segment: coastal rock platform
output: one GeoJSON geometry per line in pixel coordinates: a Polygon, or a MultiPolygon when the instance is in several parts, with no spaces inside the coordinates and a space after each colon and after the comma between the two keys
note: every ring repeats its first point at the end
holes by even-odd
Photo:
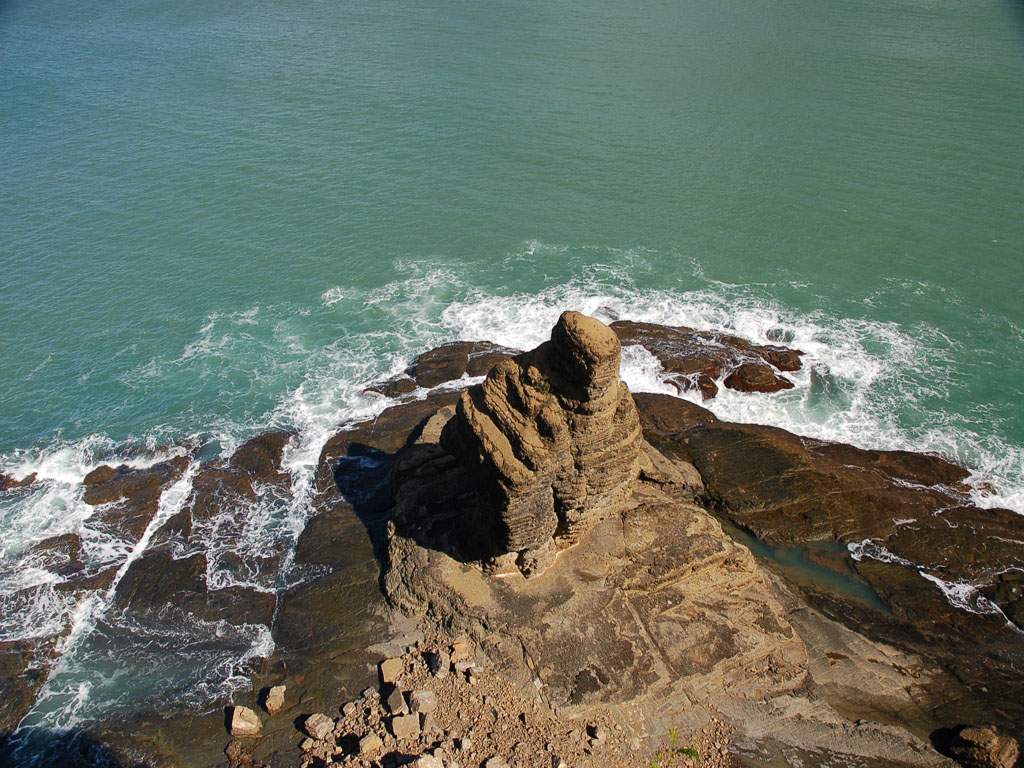
{"type": "MultiPolygon", "coordinates": [[[[345,426],[322,448],[307,522],[292,551],[250,561],[219,560],[216,568],[241,568],[272,577],[284,557],[299,578],[276,592],[220,587],[199,535],[213,520],[230,534],[237,510],[290,481],[280,465],[287,433],[259,435],[228,458],[188,468],[184,459],[141,472],[111,467],[89,479],[84,489],[109,524],[133,536],[152,519],[154,494],[193,470],[192,492],[180,512],[164,522],[112,591],[117,610],[142,617],[179,605],[212,621],[266,623],[274,639],[274,653],[248,670],[254,692],[223,703],[258,710],[258,690],[287,683],[283,709],[262,719],[262,737],[231,750],[224,715],[144,712],[96,723],[87,732],[127,766],[302,765],[300,725],[309,714],[331,711],[377,683],[377,663],[417,643],[417,621],[443,639],[466,634],[501,686],[561,724],[603,721],[621,726],[638,764],[646,766],[674,729],[685,738],[713,726],[731,734],[718,766],[953,765],[949,734],[968,725],[996,726],[991,742],[1008,755],[1007,740],[1024,738],[1024,638],[1021,628],[1024,525],[1011,511],[981,509],[971,503],[966,470],[932,455],[864,449],[802,438],[770,427],[722,422],[701,406],[674,396],[629,393],[640,432],[612,502],[565,538],[555,521],[551,545],[482,556],[459,546],[451,533],[466,506],[478,503],[481,485],[443,436],[457,417],[464,388],[496,365],[509,366],[521,353],[484,342],[464,342],[429,351],[387,393],[400,401],[369,421],[345,426]]],[[[768,365],[776,378],[802,364],[797,350],[696,338],[685,329],[622,323],[611,325],[620,344],[645,344],[688,393],[703,371],[716,387],[745,365],[768,365]],[[716,369],[688,358],[708,346],[719,350],[716,369]]],[[[52,638],[36,647],[0,647],[5,727],[17,724],[47,674],[52,638]]],[[[59,561],[73,590],[107,589],[114,573],[82,572],[73,536],[41,544],[31,557],[59,561]]],[[[541,393],[556,380],[543,374],[534,388],[541,393]]],[[[541,474],[544,485],[555,489],[557,474],[541,474]]]]}

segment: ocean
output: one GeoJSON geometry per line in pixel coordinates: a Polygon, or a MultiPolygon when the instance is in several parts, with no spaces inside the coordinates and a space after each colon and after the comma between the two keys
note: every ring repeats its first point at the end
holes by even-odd
{"type": "MultiPolygon", "coordinates": [[[[346,424],[373,417],[390,403],[364,388],[403,369],[416,354],[446,341],[481,338],[524,349],[543,341],[561,310],[727,331],[759,342],[777,338],[807,353],[794,390],[768,395],[723,394],[704,404],[724,419],[777,425],[804,435],[873,447],[936,452],[970,467],[974,503],[1024,512],[1024,9],[1018,0],[722,1],[664,2],[496,0],[485,5],[447,0],[211,0],[197,5],[143,0],[4,2],[0,9],[0,473],[39,479],[23,493],[0,495],[0,642],[64,633],[59,662],[24,724],[69,729],[118,712],[175,702],[199,712],[246,685],[245,664],[274,650],[267,627],[183,626],[173,635],[113,624],[106,593],[79,601],[54,588],[60,577],[19,560],[32,543],[76,531],[91,562],[130,564],[146,543],[116,541],[92,528],[79,481],[99,463],[143,465],[202,443],[199,461],[229,453],[249,436],[274,428],[296,432],[285,457],[294,495],[252,512],[242,545],[288,549],[307,519],[310,482],[323,442],[346,424]]],[[[624,376],[634,391],[669,391],[655,359],[635,347],[625,351],[624,376]]],[[[160,521],[186,500],[193,469],[161,498],[160,521]]]]}

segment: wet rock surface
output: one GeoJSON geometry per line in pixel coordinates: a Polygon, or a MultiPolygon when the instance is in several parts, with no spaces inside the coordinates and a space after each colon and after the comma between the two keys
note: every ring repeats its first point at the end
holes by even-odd
{"type": "Polygon", "coordinates": [[[417,357],[402,375],[371,386],[368,390],[388,397],[397,398],[410,393],[419,388],[430,389],[444,383],[467,377],[485,376],[498,362],[517,355],[521,351],[484,341],[472,342],[458,341],[430,350],[417,357]]]}
{"type": "Polygon", "coordinates": [[[700,391],[704,400],[715,397],[719,390],[717,381],[724,380],[725,386],[745,392],[771,392],[791,388],[794,384],[780,373],[801,370],[800,351],[776,345],[757,345],[739,337],[713,332],[698,331],[684,327],[675,327],[628,321],[616,321],[610,325],[624,346],[637,345],[644,347],[656,357],[666,371],[673,375],[669,379],[681,392],[700,391]]]}
{"type": "Polygon", "coordinates": [[[11,491],[31,486],[36,481],[36,474],[32,473],[21,479],[16,479],[12,476],[0,472],[0,492],[11,491]]]}
{"type": "MultiPolygon", "coordinates": [[[[188,459],[178,457],[141,469],[102,467],[87,476],[83,496],[86,503],[95,506],[92,523],[98,532],[116,542],[134,543],[141,537],[157,511],[161,493],[180,478],[188,465],[188,459]]],[[[118,562],[111,558],[98,557],[84,558],[82,539],[75,533],[65,533],[45,539],[21,554],[17,560],[23,569],[48,571],[53,578],[24,589],[13,597],[17,608],[37,602],[54,603],[51,592],[73,605],[110,586],[118,569],[118,562]]],[[[50,674],[58,644],[70,628],[70,614],[55,616],[52,625],[55,631],[26,640],[0,643],[0,747],[30,708],[36,695],[50,674]]],[[[16,487],[27,488],[35,476],[31,476],[16,487]]]]}

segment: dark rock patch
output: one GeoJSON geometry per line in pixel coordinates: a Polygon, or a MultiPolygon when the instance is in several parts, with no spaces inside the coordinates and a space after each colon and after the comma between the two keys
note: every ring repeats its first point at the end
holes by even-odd
{"type": "Polygon", "coordinates": [[[667,372],[674,375],[669,379],[683,392],[698,390],[705,401],[717,395],[718,389],[716,382],[731,371],[743,370],[733,376],[731,388],[743,391],[770,392],[792,387],[792,383],[775,371],[796,371],[802,367],[800,351],[774,345],[761,346],[732,335],[629,321],[616,321],[609,326],[615,331],[623,345],[641,345],[656,357],[667,372]]]}
{"type": "Polygon", "coordinates": [[[420,388],[430,389],[443,383],[460,379],[465,375],[472,377],[486,375],[494,365],[519,353],[519,351],[484,341],[456,341],[428,351],[417,357],[402,375],[372,386],[366,390],[396,398],[420,388]]]}
{"type": "Polygon", "coordinates": [[[16,480],[14,477],[0,473],[0,492],[5,491],[9,491],[28,487],[36,481],[36,473],[33,473],[20,480],[16,480]]]}
{"type": "Polygon", "coordinates": [[[793,388],[794,384],[787,378],[778,374],[773,367],[764,363],[743,363],[734,370],[724,380],[725,387],[742,392],[756,392],[769,393],[793,388]]]}

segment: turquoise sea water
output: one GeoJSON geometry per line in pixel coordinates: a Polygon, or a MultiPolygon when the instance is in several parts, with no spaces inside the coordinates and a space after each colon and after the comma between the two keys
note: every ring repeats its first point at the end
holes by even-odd
{"type": "MultiPolygon", "coordinates": [[[[146,693],[89,678],[88,645],[106,605],[61,603],[42,576],[14,567],[26,547],[50,534],[89,530],[78,482],[94,465],[193,437],[212,443],[207,456],[267,427],[293,427],[299,434],[286,457],[297,491],[290,505],[264,515],[250,540],[290,540],[301,527],[308,479],[324,439],[347,421],[373,415],[388,404],[361,391],[430,346],[459,338],[484,338],[524,348],[539,342],[562,309],[728,330],[759,340],[779,328],[808,356],[796,390],[774,396],[724,394],[708,403],[719,415],[868,446],[938,451],[971,467],[978,504],[1024,510],[1024,10],[1018,0],[951,0],[622,2],[390,0],[167,3],[156,0],[7,2],[0,11],[0,472],[41,478],[31,491],[0,502],[0,641],[73,626],[65,657],[33,722],[67,726],[145,697],[146,693]],[[52,598],[43,614],[9,597],[28,587],[52,598]]],[[[255,627],[232,658],[211,660],[209,668],[231,681],[239,658],[266,653],[273,643],[255,627]]],[[[634,390],[664,387],[652,359],[633,351],[624,369],[634,390]]],[[[181,673],[153,683],[156,690],[196,691],[196,681],[181,673]]]]}

